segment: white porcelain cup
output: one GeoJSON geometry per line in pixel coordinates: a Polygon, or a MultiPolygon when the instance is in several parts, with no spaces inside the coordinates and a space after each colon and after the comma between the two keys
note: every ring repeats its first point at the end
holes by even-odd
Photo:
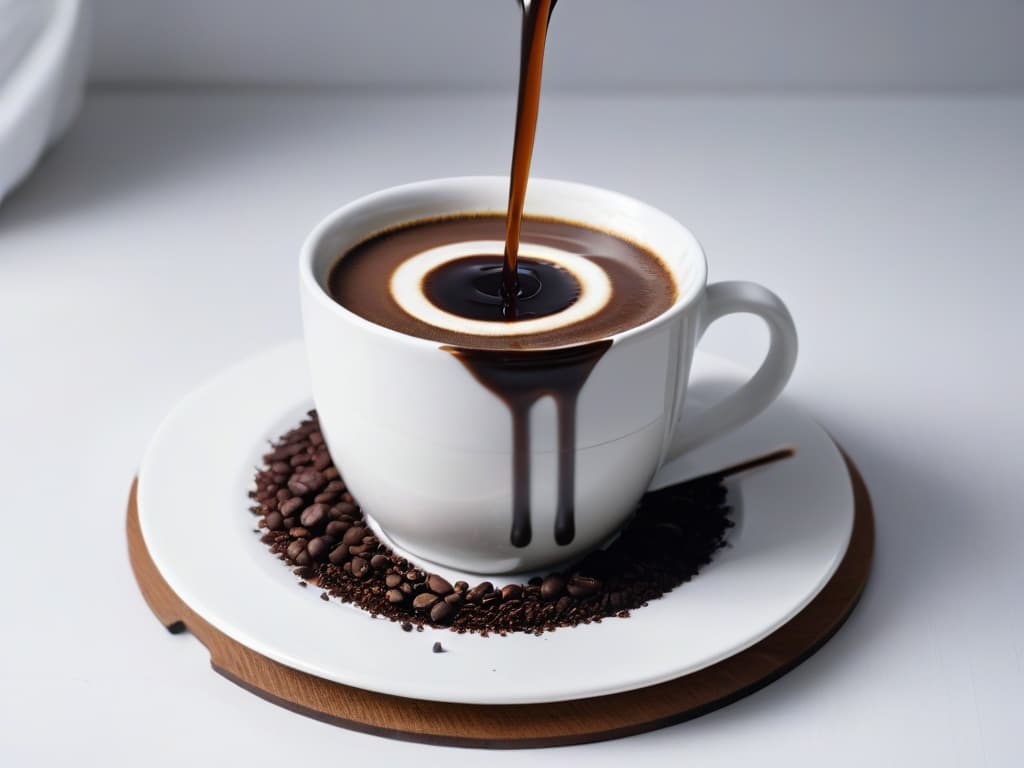
{"type": "Polygon", "coordinates": [[[659,467],[690,448],[753,417],[777,397],[791,374],[797,354],[797,337],[790,314],[779,298],[759,285],[742,281],[706,285],[707,266],[702,249],[691,233],[669,215],[630,197],[588,185],[531,178],[525,214],[567,220],[609,231],[646,246],[661,258],[676,282],[677,297],[670,308],[652,320],[615,335],[578,395],[575,464],[575,537],[564,546],[555,542],[558,440],[555,406],[549,397],[536,402],[530,413],[530,518],[533,534],[527,546],[512,545],[512,417],[507,407],[438,342],[405,335],[370,322],[337,304],[326,290],[326,274],[340,255],[378,231],[403,223],[461,213],[505,213],[509,180],[504,177],[465,177],[420,182],[385,190],[354,201],[329,215],[306,239],[300,257],[301,302],[314,398],[325,439],[343,477],[369,519],[397,545],[420,558],[463,571],[501,573],[539,569],[579,556],[602,543],[626,521],[659,467]],[[770,330],[770,346],[761,368],[737,391],[705,411],[683,431],[677,429],[695,347],[710,322],[733,312],[759,316],[770,330]]]}

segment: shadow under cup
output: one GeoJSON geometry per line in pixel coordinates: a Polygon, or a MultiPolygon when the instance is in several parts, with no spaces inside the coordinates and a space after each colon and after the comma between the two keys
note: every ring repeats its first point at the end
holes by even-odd
{"type": "MultiPolygon", "coordinates": [[[[300,284],[304,329],[314,397],[324,435],[341,475],[366,512],[391,540],[414,557],[462,571],[490,574],[531,571],[579,557],[608,539],[624,524],[665,458],[686,389],[706,271],[703,253],[693,236],[671,217],[632,198],[584,185],[539,179],[531,180],[525,215],[560,219],[609,232],[642,245],[657,254],[676,284],[676,302],[654,319],[600,341],[557,350],[554,357],[583,354],[587,346],[602,345],[575,401],[574,450],[567,452],[565,403],[541,392],[525,408],[529,451],[514,455],[516,432],[525,426],[503,399],[443,344],[389,330],[343,308],[326,291],[327,274],[339,256],[376,233],[401,224],[459,214],[503,214],[507,199],[507,177],[469,177],[422,182],[379,192],[351,203],[328,216],[305,241],[300,259],[300,284]],[[571,536],[566,536],[566,467],[571,466],[571,536]],[[525,464],[529,477],[525,491],[514,488],[525,464]],[[530,532],[527,542],[519,532],[525,510],[530,532]]],[[[540,382],[558,375],[535,360],[532,374],[540,382]]],[[[522,357],[548,353],[505,353],[509,367],[522,366],[522,357]]],[[[490,363],[503,372],[500,352],[490,363]]]]}

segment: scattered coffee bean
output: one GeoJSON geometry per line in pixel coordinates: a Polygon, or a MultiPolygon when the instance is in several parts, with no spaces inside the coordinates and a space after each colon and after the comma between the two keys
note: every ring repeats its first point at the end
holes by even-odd
{"type": "Polygon", "coordinates": [[[302,499],[296,496],[285,501],[280,505],[279,510],[283,516],[288,517],[298,511],[303,505],[302,499]]]}
{"type": "Polygon", "coordinates": [[[328,554],[333,541],[330,537],[324,536],[312,539],[307,546],[307,550],[310,556],[313,560],[323,560],[328,554]]]}
{"type": "Polygon", "coordinates": [[[576,574],[571,577],[566,585],[566,589],[572,597],[587,597],[595,594],[600,590],[602,583],[600,579],[576,574]]]}
{"type": "Polygon", "coordinates": [[[435,594],[441,596],[447,595],[453,592],[453,587],[449,582],[440,576],[435,574],[430,574],[426,579],[427,587],[435,594]]]}
{"type": "Polygon", "coordinates": [[[343,536],[342,543],[349,546],[360,545],[367,532],[366,528],[356,526],[348,529],[343,536]]]}
{"type": "Polygon", "coordinates": [[[509,584],[502,588],[501,592],[503,600],[517,600],[521,598],[523,593],[523,589],[521,585],[517,584],[509,584]]]}
{"type": "Polygon", "coordinates": [[[430,619],[434,622],[441,624],[447,623],[454,614],[456,609],[450,604],[442,600],[435,603],[430,610],[430,619]]]}
{"type": "Polygon", "coordinates": [[[565,583],[563,579],[555,573],[545,578],[540,585],[541,595],[545,601],[555,601],[561,596],[565,588],[565,583]]]}
{"type": "Polygon", "coordinates": [[[306,544],[306,540],[300,538],[292,541],[287,547],[286,551],[287,555],[291,560],[296,561],[301,553],[305,551],[306,544]]]}
{"type": "Polygon", "coordinates": [[[309,494],[318,492],[327,483],[326,479],[321,472],[315,469],[304,469],[293,475],[288,482],[288,489],[297,496],[303,496],[309,494]]]}
{"type": "Polygon", "coordinates": [[[328,560],[335,566],[340,566],[345,563],[349,556],[347,551],[347,547],[343,545],[338,545],[330,552],[328,560]]]}
{"type": "Polygon", "coordinates": [[[440,600],[437,596],[428,592],[423,592],[415,597],[413,601],[413,607],[417,610],[423,611],[428,609],[440,600]]]}
{"type": "Polygon", "coordinates": [[[439,641],[433,643],[432,650],[433,653],[441,653],[446,652],[442,645],[439,641]]]}
{"type": "Polygon", "coordinates": [[[485,595],[493,590],[493,586],[490,581],[485,581],[468,590],[465,596],[467,602],[472,603],[479,603],[485,595]]]}
{"type": "Polygon", "coordinates": [[[401,623],[403,631],[422,631],[425,624],[485,635],[522,631],[538,634],[561,627],[596,622],[611,616],[624,616],[691,578],[721,548],[730,523],[725,489],[719,478],[705,477],[645,495],[635,516],[608,549],[596,551],[562,572],[497,589],[488,581],[472,587],[461,579],[453,585],[437,574],[426,573],[382,545],[368,528],[360,510],[325,449],[309,437],[318,433],[315,412],[298,427],[285,435],[264,458],[265,468],[256,472],[253,513],[259,517],[263,543],[293,568],[296,575],[322,588],[321,599],[336,597],[401,623]]]}
{"type": "Polygon", "coordinates": [[[332,520],[325,526],[325,533],[335,537],[342,537],[345,532],[351,525],[348,523],[336,520],[332,520]]]}
{"type": "Polygon", "coordinates": [[[328,508],[325,504],[320,503],[316,503],[304,509],[300,516],[300,523],[307,528],[314,528],[321,524],[325,519],[328,508]]]}

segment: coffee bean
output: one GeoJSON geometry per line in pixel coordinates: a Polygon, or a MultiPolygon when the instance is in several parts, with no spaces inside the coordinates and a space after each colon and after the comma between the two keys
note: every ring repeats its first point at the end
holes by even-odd
{"type": "Polygon", "coordinates": [[[331,459],[325,450],[314,455],[313,460],[313,465],[315,469],[321,471],[327,468],[331,463],[331,459]]]}
{"type": "Polygon", "coordinates": [[[328,537],[318,537],[311,540],[307,546],[307,550],[313,560],[323,560],[328,554],[333,541],[328,537]]]}
{"type": "Polygon", "coordinates": [[[349,556],[347,549],[344,545],[338,545],[329,553],[329,559],[332,564],[339,566],[346,562],[349,556]]]}
{"type": "Polygon", "coordinates": [[[372,556],[370,563],[374,570],[381,571],[391,566],[391,560],[386,555],[380,554],[372,556]]]}
{"type": "Polygon", "coordinates": [[[303,526],[307,528],[313,528],[318,526],[325,520],[328,507],[321,503],[314,503],[303,511],[300,516],[300,521],[303,526]]]}
{"type": "Polygon", "coordinates": [[[404,594],[409,595],[413,594],[413,589],[412,585],[407,582],[402,581],[398,587],[404,594]]]}
{"type": "Polygon", "coordinates": [[[481,601],[484,606],[496,604],[502,602],[502,593],[497,590],[492,590],[492,591],[484,595],[481,601]]]}
{"type": "Polygon", "coordinates": [[[401,629],[406,632],[410,632],[413,630],[413,626],[411,623],[407,622],[403,622],[401,625],[401,629]]]}
{"type": "Polygon", "coordinates": [[[321,472],[315,469],[305,469],[292,476],[288,483],[288,489],[298,496],[303,496],[311,493],[315,493],[325,486],[327,481],[321,472]]]}
{"type": "Polygon", "coordinates": [[[558,599],[562,594],[565,588],[565,582],[560,576],[553,574],[543,580],[540,589],[542,598],[547,601],[553,601],[558,599]]]}
{"type": "Polygon", "coordinates": [[[291,492],[285,488],[280,488],[275,494],[276,499],[280,502],[286,501],[292,497],[291,492]]]}
{"type": "Polygon", "coordinates": [[[305,527],[298,526],[292,527],[289,531],[289,535],[293,538],[305,538],[309,537],[310,533],[305,527]]]}
{"type": "Polygon", "coordinates": [[[277,461],[272,464],[270,468],[272,472],[280,474],[287,473],[291,473],[291,468],[289,464],[285,462],[281,461],[277,461]]]}
{"type": "Polygon", "coordinates": [[[325,527],[325,533],[337,537],[342,537],[345,532],[349,529],[350,524],[345,522],[335,520],[331,520],[325,527]]]}
{"type": "Polygon", "coordinates": [[[463,604],[464,600],[463,596],[458,593],[453,593],[446,596],[443,600],[454,607],[459,607],[463,604]]]}
{"type": "Polygon", "coordinates": [[[462,593],[468,590],[469,586],[467,582],[462,580],[455,582],[454,587],[454,592],[462,593]]]}
{"type": "Polygon", "coordinates": [[[509,584],[502,588],[501,593],[504,601],[513,600],[521,599],[523,592],[522,586],[517,584],[509,584]]]}
{"type": "Polygon", "coordinates": [[[346,531],[342,539],[342,543],[351,546],[361,544],[363,539],[367,535],[367,530],[366,528],[355,526],[346,531]]]}
{"type": "Polygon", "coordinates": [[[438,595],[443,596],[447,595],[453,592],[453,587],[447,580],[436,574],[430,574],[427,578],[427,585],[431,592],[438,595]]]}
{"type": "Polygon", "coordinates": [[[312,457],[307,453],[303,452],[292,456],[289,462],[291,466],[296,468],[308,465],[312,463],[312,457]]]}
{"type": "Polygon", "coordinates": [[[340,475],[339,471],[334,467],[328,467],[324,472],[324,476],[329,480],[339,479],[340,475]]]}
{"type": "Polygon", "coordinates": [[[312,560],[307,550],[303,549],[295,559],[296,564],[302,566],[308,565],[312,560]]]}
{"type": "Polygon", "coordinates": [[[455,614],[456,610],[452,605],[444,601],[437,601],[430,610],[430,617],[432,621],[439,623],[445,623],[455,614]]]}
{"type": "Polygon", "coordinates": [[[467,602],[472,603],[479,603],[485,595],[493,590],[493,584],[487,580],[468,590],[465,596],[467,602]]]}
{"type": "Polygon", "coordinates": [[[400,589],[390,589],[386,592],[386,596],[390,604],[396,605],[405,602],[405,596],[400,589]]]}
{"type": "Polygon", "coordinates": [[[275,511],[267,515],[265,521],[266,527],[271,531],[276,531],[281,530],[283,518],[280,512],[275,511]]]}
{"type": "Polygon", "coordinates": [[[352,559],[352,574],[358,578],[364,577],[370,570],[370,565],[364,558],[357,556],[352,559]]]}
{"type": "Polygon", "coordinates": [[[445,651],[441,643],[438,641],[433,644],[432,649],[432,653],[441,653],[445,652],[445,651]]]}
{"type": "Polygon", "coordinates": [[[286,554],[291,560],[295,561],[301,552],[305,551],[306,543],[307,543],[305,539],[296,539],[289,544],[286,550],[286,554]]]}
{"type": "Polygon", "coordinates": [[[596,594],[602,586],[601,580],[597,578],[575,574],[569,580],[566,586],[567,590],[572,597],[587,597],[596,594]]]}
{"type": "Polygon", "coordinates": [[[399,574],[395,574],[391,573],[386,575],[385,579],[385,583],[387,587],[391,588],[395,588],[399,586],[402,582],[402,578],[399,574]]]}
{"type": "Polygon", "coordinates": [[[315,503],[330,504],[337,500],[339,494],[335,492],[323,491],[315,496],[313,500],[315,503]]]}
{"type": "Polygon", "coordinates": [[[285,516],[282,521],[282,529],[289,529],[295,527],[298,523],[298,518],[295,516],[285,516]]]}
{"type": "Polygon", "coordinates": [[[292,515],[302,508],[304,503],[300,497],[293,497],[281,503],[279,510],[283,516],[287,517],[292,515]]]}
{"type": "Polygon", "coordinates": [[[344,515],[354,515],[357,513],[357,509],[355,505],[347,501],[343,501],[336,504],[332,507],[332,512],[337,514],[339,518],[344,515]]]}
{"type": "Polygon", "coordinates": [[[413,606],[416,610],[425,611],[439,601],[439,598],[435,595],[428,592],[423,592],[415,597],[413,601],[413,606]]]}
{"type": "Polygon", "coordinates": [[[419,571],[415,569],[409,569],[405,574],[405,578],[408,582],[413,583],[420,582],[423,578],[423,574],[419,571]]]}
{"type": "Polygon", "coordinates": [[[317,431],[312,431],[309,435],[308,439],[312,445],[316,446],[323,445],[324,441],[321,432],[317,431]]]}

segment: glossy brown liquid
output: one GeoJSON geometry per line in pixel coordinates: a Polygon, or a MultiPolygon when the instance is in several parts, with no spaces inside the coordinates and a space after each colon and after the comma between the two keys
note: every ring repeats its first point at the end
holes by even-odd
{"type": "MultiPolygon", "coordinates": [[[[502,280],[503,266],[492,256],[480,255],[460,258],[446,263],[430,272],[423,280],[423,292],[431,303],[452,314],[475,320],[502,320],[504,315],[502,280]]],[[[546,316],[563,310],[575,303],[580,293],[580,287],[574,276],[566,270],[554,264],[534,259],[520,259],[517,268],[519,282],[516,309],[516,319],[521,320],[546,316]]]]}
{"type": "Polygon", "coordinates": [[[510,535],[510,543],[516,547],[528,546],[532,537],[530,514],[530,445],[529,416],[532,406],[542,397],[551,396],[555,403],[558,421],[558,487],[554,539],[560,545],[570,544],[575,534],[575,470],[577,398],[590,373],[611,344],[610,339],[564,349],[524,352],[460,349],[447,347],[483,385],[503,401],[512,416],[513,436],[513,517],[510,535]]]}
{"type": "Polygon", "coordinates": [[[504,258],[502,273],[502,305],[504,317],[516,320],[519,301],[520,283],[517,263],[522,220],[537,123],[548,22],[556,0],[526,0],[524,6],[519,87],[506,226],[504,258]]]}

